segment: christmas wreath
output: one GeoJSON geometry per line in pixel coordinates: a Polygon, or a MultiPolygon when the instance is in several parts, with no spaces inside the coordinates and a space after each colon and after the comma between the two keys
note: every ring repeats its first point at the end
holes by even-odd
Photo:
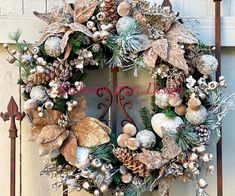
{"type": "Polygon", "coordinates": [[[212,80],[211,74],[216,71],[218,64],[217,60],[211,54],[214,49],[199,42],[183,23],[178,14],[172,11],[171,7],[152,5],[144,0],[117,1],[113,0],[76,0],[75,4],[69,4],[64,1],[62,9],[55,9],[47,13],[33,12],[36,16],[47,23],[40,40],[35,45],[30,46],[25,42],[19,41],[20,31],[11,36],[16,42],[17,50],[10,50],[8,44],[3,45],[9,54],[8,63],[16,62],[22,69],[20,84],[24,86],[25,110],[32,122],[33,126],[29,140],[36,142],[39,146],[39,156],[49,155],[42,173],[54,176],[56,180],[54,187],[58,187],[64,184],[68,185],[69,190],[79,190],[84,189],[96,195],[120,195],[135,196],[140,195],[144,192],[158,190],[162,196],[166,194],[174,180],[180,180],[184,181],[195,180],[200,194],[205,196],[206,180],[198,178],[199,174],[204,171],[212,173],[214,169],[210,162],[214,156],[206,151],[207,146],[217,142],[220,137],[220,127],[222,119],[233,104],[229,101],[232,95],[223,98],[221,91],[226,85],[224,77],[220,76],[217,81],[212,80]],[[140,112],[145,130],[141,130],[129,123],[124,126],[121,134],[117,136],[112,134],[110,128],[97,119],[86,115],[87,104],[86,99],[82,96],[85,85],[84,80],[87,70],[95,68],[101,68],[107,65],[111,67],[119,67],[125,71],[133,69],[135,77],[143,69],[148,70],[157,86],[157,90],[151,101],[151,110],[145,107],[140,112]]]}

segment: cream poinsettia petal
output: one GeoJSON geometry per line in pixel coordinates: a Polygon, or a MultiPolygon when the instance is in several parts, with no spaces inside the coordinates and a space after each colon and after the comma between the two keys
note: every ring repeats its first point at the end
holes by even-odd
{"type": "Polygon", "coordinates": [[[72,30],[76,32],[80,32],[90,37],[94,36],[93,35],[92,33],[85,25],[77,23],[73,23],[69,24],[69,26],[72,30]]]}
{"type": "Polygon", "coordinates": [[[74,12],[71,6],[65,1],[67,0],[63,0],[63,13],[68,14],[70,14],[72,17],[74,12]]]}
{"type": "Polygon", "coordinates": [[[61,20],[60,15],[55,12],[41,13],[35,11],[32,13],[40,19],[49,24],[53,23],[58,22],[61,20]]]}
{"type": "Polygon", "coordinates": [[[77,23],[83,23],[88,21],[88,20],[93,14],[95,10],[97,5],[97,1],[95,0],[76,0],[74,17],[74,21],[77,23]]]}
{"type": "Polygon", "coordinates": [[[167,39],[159,39],[157,40],[152,42],[152,47],[153,51],[159,55],[163,60],[166,60],[168,56],[168,44],[167,39]]]}
{"type": "Polygon", "coordinates": [[[167,61],[172,65],[175,67],[180,69],[186,72],[187,74],[188,72],[188,66],[185,58],[184,57],[184,51],[179,45],[176,41],[173,41],[168,43],[169,44],[168,51],[168,56],[167,61]]]}
{"type": "Polygon", "coordinates": [[[166,38],[170,41],[174,40],[179,43],[192,44],[194,44],[198,42],[198,41],[194,36],[184,25],[179,22],[175,22],[170,29],[166,34],[166,38]]]}
{"type": "Polygon", "coordinates": [[[69,30],[65,32],[61,40],[60,44],[61,52],[63,53],[68,44],[69,36],[75,32],[71,29],[69,29],[69,30]]]}
{"type": "Polygon", "coordinates": [[[155,66],[156,61],[158,57],[158,54],[152,49],[154,48],[151,48],[147,50],[143,53],[143,60],[145,64],[146,65],[150,68],[154,68],[155,66]]]}

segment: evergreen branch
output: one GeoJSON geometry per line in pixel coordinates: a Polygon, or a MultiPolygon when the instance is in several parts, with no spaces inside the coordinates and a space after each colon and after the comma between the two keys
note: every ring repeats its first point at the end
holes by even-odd
{"type": "Polygon", "coordinates": [[[17,43],[19,42],[19,39],[22,34],[22,31],[19,29],[17,29],[17,31],[11,34],[8,35],[10,36],[8,36],[10,40],[11,40],[17,43]]]}

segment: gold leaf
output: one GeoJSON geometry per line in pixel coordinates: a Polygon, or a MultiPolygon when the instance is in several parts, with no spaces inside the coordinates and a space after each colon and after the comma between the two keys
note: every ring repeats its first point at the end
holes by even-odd
{"type": "Polygon", "coordinates": [[[77,23],[83,23],[88,21],[88,20],[93,14],[95,10],[97,5],[97,1],[95,0],[76,0],[76,4],[75,11],[74,21],[77,23]]]}
{"type": "Polygon", "coordinates": [[[70,34],[74,33],[75,32],[71,29],[67,30],[64,34],[60,43],[61,52],[63,53],[65,48],[67,47],[65,46],[67,46],[70,34]]]}
{"type": "Polygon", "coordinates": [[[64,141],[69,135],[69,131],[67,130],[65,130],[56,125],[49,125],[44,127],[38,137],[36,142],[39,144],[39,155],[42,156],[47,154],[55,150],[60,148],[64,141]]]}
{"type": "Polygon", "coordinates": [[[173,41],[169,43],[169,48],[167,61],[175,67],[180,69],[186,72],[187,74],[188,72],[188,66],[184,57],[184,50],[182,50],[178,43],[174,41],[173,41]]]}
{"type": "Polygon", "coordinates": [[[159,39],[157,40],[152,42],[152,47],[154,52],[158,54],[163,60],[166,60],[168,56],[168,44],[167,39],[159,39]]]}
{"type": "Polygon", "coordinates": [[[58,124],[58,121],[61,117],[62,115],[63,114],[55,110],[46,110],[44,111],[44,115],[43,117],[39,117],[38,113],[40,113],[35,109],[28,109],[30,110],[26,110],[26,112],[29,116],[32,121],[33,125],[36,126],[40,126],[42,127],[48,125],[53,125],[58,124]]]}
{"type": "Polygon", "coordinates": [[[62,145],[61,149],[61,153],[70,164],[75,165],[76,161],[76,155],[77,145],[78,147],[77,143],[77,140],[75,136],[71,134],[64,142],[62,145]]]}
{"type": "Polygon", "coordinates": [[[111,132],[111,129],[99,120],[98,119],[89,117],[91,121],[95,122],[96,123],[108,134],[112,133],[111,132]]]}
{"type": "Polygon", "coordinates": [[[194,36],[184,25],[179,22],[175,22],[170,29],[166,34],[166,36],[169,41],[173,41],[174,40],[179,43],[192,44],[194,44],[198,42],[196,38],[194,36]]]}
{"type": "Polygon", "coordinates": [[[79,96],[76,100],[78,104],[73,108],[73,110],[68,112],[68,117],[71,122],[71,124],[75,124],[75,123],[80,121],[82,119],[86,117],[87,107],[87,102],[84,96],[79,96]]]}
{"type": "Polygon", "coordinates": [[[73,23],[69,24],[69,26],[72,30],[76,32],[80,32],[90,37],[94,36],[93,35],[92,33],[85,25],[77,23],[73,23]]]}
{"type": "Polygon", "coordinates": [[[78,145],[84,147],[92,147],[101,145],[109,142],[109,140],[110,140],[108,135],[101,126],[88,117],[86,117],[80,121],[75,125],[71,127],[71,129],[76,137],[78,141],[78,145]]]}
{"type": "Polygon", "coordinates": [[[156,61],[158,57],[158,54],[152,49],[154,48],[151,48],[147,50],[143,53],[143,60],[146,65],[150,68],[154,68],[155,66],[156,61]]]}
{"type": "Polygon", "coordinates": [[[151,151],[143,149],[142,150],[143,152],[138,154],[138,160],[143,163],[149,168],[147,169],[155,170],[153,169],[158,169],[164,165],[165,163],[169,162],[169,161],[163,158],[162,157],[160,152],[155,151],[151,151]]]}
{"type": "Polygon", "coordinates": [[[162,153],[162,157],[166,159],[170,160],[174,158],[179,155],[182,151],[178,146],[175,141],[175,139],[171,137],[167,134],[165,133],[162,140],[163,146],[162,153]]]}
{"type": "Polygon", "coordinates": [[[60,127],[57,125],[46,125],[48,126],[44,126],[41,131],[40,134],[39,134],[36,142],[39,144],[45,144],[51,142],[55,140],[62,134],[65,132],[65,129],[60,127]]]}

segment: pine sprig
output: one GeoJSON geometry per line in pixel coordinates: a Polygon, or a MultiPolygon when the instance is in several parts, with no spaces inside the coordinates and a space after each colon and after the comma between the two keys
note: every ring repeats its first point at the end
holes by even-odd
{"type": "Polygon", "coordinates": [[[193,130],[189,128],[185,128],[184,130],[180,131],[179,131],[176,133],[171,132],[170,134],[174,139],[175,137],[176,142],[180,148],[184,151],[188,150],[189,149],[193,146],[194,146],[199,143],[199,141],[197,133],[193,131],[193,130]]]}
{"type": "Polygon", "coordinates": [[[140,110],[140,115],[142,119],[143,124],[145,128],[146,129],[152,131],[153,131],[153,129],[151,125],[151,121],[152,115],[150,111],[145,107],[140,110]]]}
{"type": "Polygon", "coordinates": [[[18,43],[20,38],[22,34],[22,31],[19,29],[17,29],[17,31],[11,34],[8,35],[10,36],[8,36],[10,40],[14,41],[14,42],[18,43]]]}

